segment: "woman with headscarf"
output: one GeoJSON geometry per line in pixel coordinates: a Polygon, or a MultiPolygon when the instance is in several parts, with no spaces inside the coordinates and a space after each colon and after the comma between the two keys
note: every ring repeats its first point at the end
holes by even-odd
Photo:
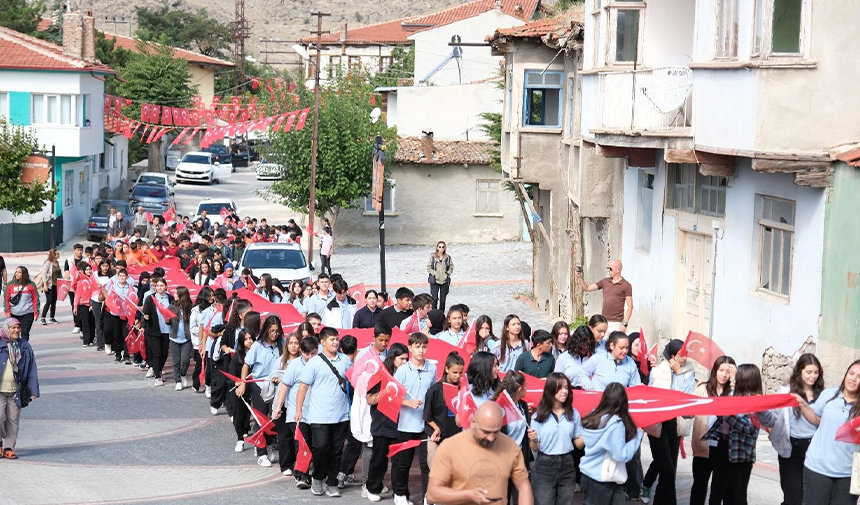
{"type": "Polygon", "coordinates": [[[20,410],[40,395],[34,352],[28,341],[21,339],[21,324],[16,318],[7,318],[0,328],[0,442],[2,442],[2,451],[0,457],[13,460],[19,458],[14,450],[19,429],[20,410]]]}

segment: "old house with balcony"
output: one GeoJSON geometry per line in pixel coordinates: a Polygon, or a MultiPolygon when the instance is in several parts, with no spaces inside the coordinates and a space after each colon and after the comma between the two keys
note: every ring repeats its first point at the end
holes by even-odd
{"type": "Polygon", "coordinates": [[[860,93],[854,84],[860,76],[860,67],[845,64],[856,57],[851,32],[842,20],[860,14],[860,5],[847,0],[664,0],[660,2],[585,0],[581,133],[584,145],[593,144],[599,157],[622,162],[623,222],[620,253],[626,277],[634,287],[633,327],[642,326],[649,335],[683,339],[690,330],[708,335],[737,360],[768,366],[792,355],[808,340],[818,346],[817,354],[841,370],[858,352],[856,287],[835,286],[857,272],[856,262],[833,250],[860,206],[845,199],[840,183],[854,188],[856,167],[830,157],[828,148],[860,139],[860,126],[847,112],[860,106],[860,93]]]}
{"type": "Polygon", "coordinates": [[[117,188],[127,156],[127,147],[111,153],[110,164],[102,163],[102,155],[112,136],[106,138],[103,121],[104,75],[116,73],[95,59],[94,22],[92,15],[69,12],[64,15],[63,46],[58,45],[5,28],[0,27],[0,117],[11,124],[25,127],[34,133],[45,151],[41,153],[44,180],[57,186],[59,191],[55,202],[46,204],[41,212],[17,216],[0,209],[0,248],[5,251],[32,251],[45,250],[73,237],[85,228],[93,201],[98,198],[103,185],[117,188]],[[53,174],[49,173],[52,147],[55,151],[53,174]]]}

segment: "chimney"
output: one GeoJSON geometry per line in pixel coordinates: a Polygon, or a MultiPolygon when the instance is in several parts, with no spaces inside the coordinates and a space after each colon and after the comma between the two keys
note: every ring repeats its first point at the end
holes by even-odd
{"type": "Polygon", "coordinates": [[[435,159],[434,152],[434,144],[433,137],[434,135],[432,131],[421,131],[424,135],[422,138],[422,157],[428,159],[435,159]]]}
{"type": "Polygon", "coordinates": [[[501,10],[502,8],[502,1],[500,0],[495,0],[494,5],[493,4],[494,9],[498,9],[501,10]]]}
{"type": "Polygon", "coordinates": [[[78,13],[68,12],[63,15],[63,52],[67,55],[78,58],[82,58],[83,54],[83,29],[82,16],[78,13]]]}
{"type": "Polygon", "coordinates": [[[85,61],[90,62],[96,61],[95,52],[95,39],[94,18],[91,10],[88,10],[83,18],[82,41],[82,56],[85,61]]]}
{"type": "Polygon", "coordinates": [[[340,36],[339,41],[342,42],[346,41],[348,37],[348,24],[346,20],[342,20],[341,25],[340,36]]]}

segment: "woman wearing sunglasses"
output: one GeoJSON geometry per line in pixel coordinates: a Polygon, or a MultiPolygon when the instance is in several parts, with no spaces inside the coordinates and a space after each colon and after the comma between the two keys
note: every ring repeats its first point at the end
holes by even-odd
{"type": "Polygon", "coordinates": [[[432,308],[445,312],[446,299],[449,291],[450,283],[450,278],[453,272],[453,262],[451,258],[447,253],[447,247],[445,242],[441,241],[437,243],[436,248],[431,257],[427,266],[428,278],[432,299],[432,308]]]}

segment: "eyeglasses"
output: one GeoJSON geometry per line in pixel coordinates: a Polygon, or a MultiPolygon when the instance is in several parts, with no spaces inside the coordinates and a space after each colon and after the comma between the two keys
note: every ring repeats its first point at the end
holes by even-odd
{"type": "Polygon", "coordinates": [[[445,246],[437,246],[437,249],[445,249],[445,246]]]}

